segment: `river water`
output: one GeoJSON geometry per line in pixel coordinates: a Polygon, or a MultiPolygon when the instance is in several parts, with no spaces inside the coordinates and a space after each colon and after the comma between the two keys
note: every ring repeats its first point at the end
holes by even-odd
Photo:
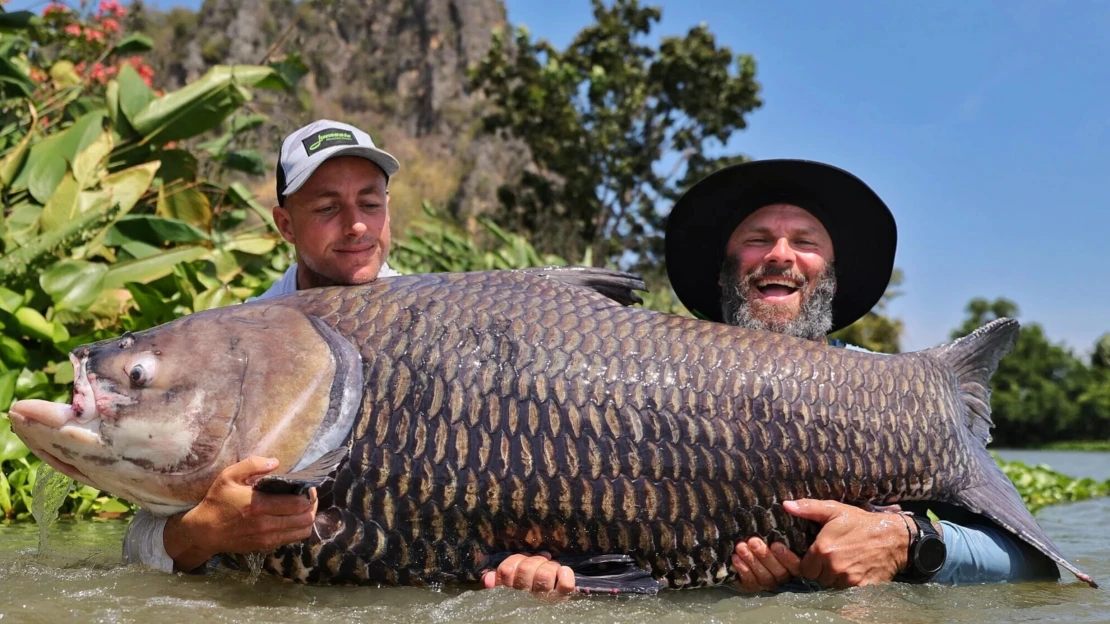
{"type": "MultiPolygon", "coordinates": [[[[118,623],[243,622],[519,622],[868,622],[968,622],[976,624],[1026,622],[1110,622],[1110,540],[1107,536],[1110,498],[1046,508],[1036,518],[1069,558],[1104,585],[1093,590],[1065,571],[1060,582],[947,587],[894,584],[812,594],[746,597],[724,590],[675,591],[658,597],[545,599],[510,590],[387,588],[310,588],[243,573],[219,573],[206,576],[169,575],[120,564],[120,544],[126,525],[118,521],[59,522],[53,527],[48,551],[38,554],[38,528],[30,523],[0,525],[0,622],[56,624],[65,621],[118,623]]],[[[1003,458],[1049,464],[1069,475],[1110,478],[1110,453],[1034,452],[1000,452],[1003,458]]]]}

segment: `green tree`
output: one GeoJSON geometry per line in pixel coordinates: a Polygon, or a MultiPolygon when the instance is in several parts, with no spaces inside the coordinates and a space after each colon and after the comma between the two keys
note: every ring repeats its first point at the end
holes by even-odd
{"type": "Polygon", "coordinates": [[[900,342],[904,327],[902,320],[889,317],[885,312],[891,300],[903,294],[898,288],[904,280],[903,272],[899,269],[895,269],[885,293],[876,306],[863,317],[851,325],[833,334],[832,337],[872,351],[892,354],[901,352],[900,342]]]}
{"type": "MultiPolygon", "coordinates": [[[[1080,417],[1079,397],[1085,389],[1089,371],[1067,348],[1049,341],[1040,325],[1036,323],[1023,323],[1015,348],[1001,362],[992,380],[992,418],[996,426],[992,433],[996,444],[1002,446],[1031,446],[1064,439],[1072,439],[1085,430],[1080,417]]],[[[1018,306],[1010,300],[999,298],[992,302],[977,297],[969,302],[966,309],[968,315],[962,326],[950,334],[953,339],[969,334],[980,326],[997,318],[1018,316],[1018,306]]]]}
{"type": "Polygon", "coordinates": [[[724,145],[736,131],[746,128],[745,116],[761,106],[754,59],[718,45],[705,24],[694,27],[683,37],[663,37],[656,48],[643,43],[662,14],[658,7],[642,6],[638,0],[617,0],[608,8],[601,0],[592,1],[595,23],[585,28],[561,51],[542,39],[534,42],[525,27],[519,27],[510,41],[502,32],[495,33],[491,50],[472,75],[474,85],[492,98],[492,112],[483,120],[489,132],[507,131],[527,143],[539,170],[525,173],[520,184],[500,191],[503,209],[497,221],[535,241],[541,251],[576,259],[585,257],[598,263],[619,262],[625,266],[657,267],[662,247],[660,206],[672,202],[688,185],[713,170],[744,158],[737,155],[705,156],[716,145],[724,145]]]}

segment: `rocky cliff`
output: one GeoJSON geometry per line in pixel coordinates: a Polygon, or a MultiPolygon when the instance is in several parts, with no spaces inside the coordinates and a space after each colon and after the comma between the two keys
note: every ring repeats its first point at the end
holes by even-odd
{"type": "MultiPolygon", "coordinates": [[[[498,0],[206,0],[196,14],[178,8],[165,14],[143,9],[134,12],[134,26],[149,32],[158,44],[150,59],[164,88],[176,88],[196,78],[214,64],[260,63],[297,52],[309,70],[296,95],[262,95],[254,108],[270,116],[270,122],[258,131],[255,146],[273,159],[284,133],[314,118],[325,117],[357,123],[400,160],[403,168],[390,188],[395,219],[402,228],[425,198],[466,218],[494,207],[497,188],[508,178],[518,174],[529,160],[526,148],[518,143],[478,133],[483,99],[466,86],[466,71],[488,51],[493,28],[506,26],[506,9],[498,0]]],[[[255,184],[256,193],[269,202],[273,199],[272,180],[255,184]]]]}

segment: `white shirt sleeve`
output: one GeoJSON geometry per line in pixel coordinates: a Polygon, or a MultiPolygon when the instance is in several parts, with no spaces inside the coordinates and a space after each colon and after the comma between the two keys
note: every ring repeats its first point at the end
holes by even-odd
{"type": "Polygon", "coordinates": [[[140,509],[131,522],[125,535],[123,547],[123,559],[126,564],[144,564],[167,573],[174,573],[174,563],[166,551],[164,544],[164,529],[168,519],[164,517],[158,517],[146,510],[140,509]]]}

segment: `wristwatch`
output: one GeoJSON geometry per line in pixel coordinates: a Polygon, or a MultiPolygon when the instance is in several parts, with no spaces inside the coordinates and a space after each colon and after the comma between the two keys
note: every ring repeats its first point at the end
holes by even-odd
{"type": "Polygon", "coordinates": [[[946,545],[936,529],[926,516],[914,515],[908,516],[914,521],[918,528],[917,534],[909,545],[908,564],[905,574],[910,580],[922,583],[927,582],[939,571],[946,561],[947,554],[946,545]]]}

